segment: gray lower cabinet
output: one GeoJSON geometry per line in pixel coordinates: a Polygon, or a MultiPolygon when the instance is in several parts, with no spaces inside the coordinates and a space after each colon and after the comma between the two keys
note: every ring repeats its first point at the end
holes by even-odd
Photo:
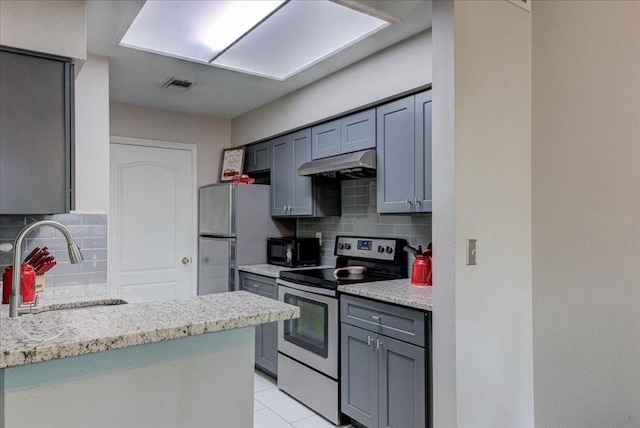
{"type": "Polygon", "coordinates": [[[73,118],[74,98],[73,94],[74,82],[73,65],[67,60],[46,55],[33,54],[7,48],[0,48],[0,214],[46,214],[65,213],[73,209],[73,189],[74,185],[73,162],[74,125],[73,118]]]}
{"type": "Polygon", "coordinates": [[[312,159],[318,159],[371,148],[375,148],[376,144],[375,109],[370,109],[312,127],[312,159]]]}
{"type": "MultiPolygon", "coordinates": [[[[255,326],[255,364],[256,368],[274,377],[277,377],[277,322],[273,322],[255,326]]],[[[264,276],[241,272],[240,275],[240,289],[252,293],[277,300],[277,288],[276,279],[264,276]]]]}
{"type": "Polygon", "coordinates": [[[379,213],[415,213],[432,211],[431,175],[431,91],[426,91],[381,106],[376,109],[377,119],[377,209],[379,213]]]}
{"type": "Polygon", "coordinates": [[[369,428],[423,428],[428,426],[430,407],[427,399],[430,380],[428,367],[427,328],[427,313],[350,296],[341,296],[341,412],[369,428]],[[395,337],[382,333],[387,332],[395,337]]]}
{"type": "Polygon", "coordinates": [[[311,160],[311,132],[310,127],[302,130],[271,140],[271,215],[275,217],[297,216],[304,217],[318,217],[340,215],[340,183],[336,180],[327,180],[317,181],[309,177],[299,176],[296,171],[302,164],[311,160]]]}
{"type": "Polygon", "coordinates": [[[247,174],[269,170],[271,166],[271,140],[259,143],[250,145],[246,147],[244,166],[244,173],[247,174]]]}

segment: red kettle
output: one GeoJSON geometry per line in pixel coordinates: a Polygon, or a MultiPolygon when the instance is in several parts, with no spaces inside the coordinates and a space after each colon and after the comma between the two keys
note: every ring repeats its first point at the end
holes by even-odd
{"type": "Polygon", "coordinates": [[[432,256],[431,243],[423,253],[420,245],[418,250],[412,247],[404,247],[405,251],[412,253],[415,257],[412,268],[411,284],[424,286],[425,285],[432,285],[432,256]]]}

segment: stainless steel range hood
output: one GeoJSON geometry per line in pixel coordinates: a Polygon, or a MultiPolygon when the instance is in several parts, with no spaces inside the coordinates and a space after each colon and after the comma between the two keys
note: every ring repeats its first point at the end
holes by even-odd
{"type": "Polygon", "coordinates": [[[298,168],[298,175],[303,176],[312,176],[333,178],[340,179],[351,179],[373,177],[376,175],[376,151],[372,149],[356,152],[315,160],[305,163],[298,168]]]}

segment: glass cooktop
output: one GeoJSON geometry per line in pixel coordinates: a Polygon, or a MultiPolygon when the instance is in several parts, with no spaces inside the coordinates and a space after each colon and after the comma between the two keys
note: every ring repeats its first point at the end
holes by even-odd
{"type": "Polygon", "coordinates": [[[290,271],[284,271],[280,272],[280,278],[296,283],[306,285],[332,289],[336,290],[338,285],[378,281],[393,279],[398,279],[400,276],[378,271],[365,269],[361,275],[351,275],[337,278],[334,274],[334,268],[326,268],[322,269],[305,269],[290,271]]]}

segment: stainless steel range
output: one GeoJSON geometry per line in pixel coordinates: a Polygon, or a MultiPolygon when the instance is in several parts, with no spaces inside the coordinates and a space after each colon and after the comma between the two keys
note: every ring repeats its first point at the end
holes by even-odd
{"type": "Polygon", "coordinates": [[[340,424],[339,393],[339,311],[337,285],[403,278],[407,278],[407,256],[401,249],[407,244],[403,239],[337,236],[334,253],[337,257],[335,269],[309,269],[281,272],[278,280],[280,301],[299,306],[301,315],[298,319],[281,322],[278,328],[278,387],[306,405],[335,424],[340,424]],[[356,266],[365,267],[359,274],[356,266]]]}

